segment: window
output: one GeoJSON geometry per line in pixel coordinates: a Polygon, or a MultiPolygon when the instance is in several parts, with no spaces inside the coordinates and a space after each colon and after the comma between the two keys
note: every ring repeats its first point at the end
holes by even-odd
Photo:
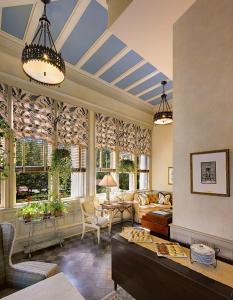
{"type": "Polygon", "coordinates": [[[47,200],[48,198],[49,186],[48,181],[49,183],[48,167],[51,161],[52,146],[43,140],[39,139],[25,138],[21,138],[16,141],[16,203],[26,202],[29,198],[34,201],[47,200]]]}
{"type": "Polygon", "coordinates": [[[61,178],[60,177],[60,182],[59,189],[61,197],[65,198],[66,197],[81,197],[86,195],[86,170],[87,152],[86,148],[77,145],[74,145],[66,147],[70,152],[71,156],[72,167],[72,171],[70,177],[67,182],[63,182],[61,178]]]}
{"type": "Polygon", "coordinates": [[[116,175],[116,156],[114,151],[112,151],[105,149],[96,149],[96,170],[97,168],[96,177],[96,193],[98,194],[106,192],[106,188],[98,185],[101,180],[102,180],[104,176],[110,173],[115,177],[116,175]]]}
{"type": "Polygon", "coordinates": [[[137,157],[137,170],[138,168],[137,177],[137,189],[141,190],[148,189],[149,187],[149,166],[150,162],[149,157],[148,155],[141,155],[137,157]]]}
{"type": "MultiPolygon", "coordinates": [[[[122,190],[134,190],[134,174],[132,173],[119,173],[119,188],[122,190]]],[[[120,160],[125,159],[131,160],[134,161],[134,155],[127,152],[124,152],[120,153],[120,160]]]]}

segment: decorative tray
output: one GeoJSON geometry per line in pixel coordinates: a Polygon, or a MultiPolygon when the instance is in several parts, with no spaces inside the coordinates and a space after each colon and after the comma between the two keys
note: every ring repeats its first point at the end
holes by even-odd
{"type": "Polygon", "coordinates": [[[128,237],[128,242],[134,242],[141,243],[139,242],[146,243],[152,243],[153,241],[151,235],[150,237],[150,232],[143,229],[137,228],[139,229],[133,229],[129,232],[128,237]]]}
{"type": "Polygon", "coordinates": [[[169,243],[155,243],[156,252],[158,256],[165,257],[175,257],[186,258],[187,256],[183,249],[182,248],[178,243],[171,243],[167,242],[169,243]]]}

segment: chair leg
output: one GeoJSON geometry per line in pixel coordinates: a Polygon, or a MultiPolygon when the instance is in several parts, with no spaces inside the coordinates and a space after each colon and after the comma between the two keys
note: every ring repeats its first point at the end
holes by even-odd
{"type": "Polygon", "coordinates": [[[85,234],[85,224],[83,222],[83,226],[81,240],[82,240],[85,234]]]}
{"type": "Polygon", "coordinates": [[[97,235],[98,245],[100,242],[100,228],[97,228],[97,235]]]}

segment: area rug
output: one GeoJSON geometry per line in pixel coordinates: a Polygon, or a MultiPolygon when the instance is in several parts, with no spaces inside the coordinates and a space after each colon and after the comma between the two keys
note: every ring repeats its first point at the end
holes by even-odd
{"type": "Polygon", "coordinates": [[[123,289],[123,288],[120,287],[116,290],[118,291],[114,291],[107,295],[103,298],[100,300],[137,300],[134,298],[123,289]]]}

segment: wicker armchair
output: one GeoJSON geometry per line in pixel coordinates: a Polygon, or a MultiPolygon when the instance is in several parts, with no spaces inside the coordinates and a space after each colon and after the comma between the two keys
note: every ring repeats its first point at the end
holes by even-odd
{"type": "Polygon", "coordinates": [[[0,223],[0,298],[4,297],[18,290],[34,284],[51,276],[58,273],[58,266],[55,264],[32,261],[29,261],[16,264],[12,264],[11,258],[15,236],[15,228],[12,224],[8,223],[0,223]]]}

